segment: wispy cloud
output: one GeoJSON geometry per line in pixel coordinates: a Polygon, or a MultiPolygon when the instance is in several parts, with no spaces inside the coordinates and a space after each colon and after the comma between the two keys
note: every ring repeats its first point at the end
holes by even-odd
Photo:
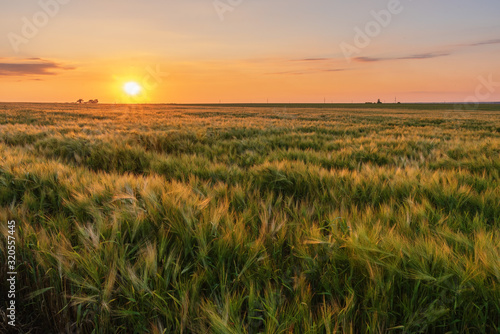
{"type": "Polygon", "coordinates": [[[37,58],[16,59],[12,59],[0,58],[0,76],[25,76],[48,75],[54,75],[58,74],[58,71],[69,70],[74,69],[74,67],[66,66],[56,62],[37,58]]]}
{"type": "Polygon", "coordinates": [[[319,73],[340,72],[347,70],[348,69],[339,68],[341,69],[315,69],[295,70],[279,72],[273,72],[267,73],[265,74],[272,75],[301,75],[319,73]]]}
{"type": "Polygon", "coordinates": [[[292,59],[292,61],[312,62],[321,62],[335,60],[331,58],[303,58],[301,59],[292,59]]]}
{"type": "Polygon", "coordinates": [[[408,56],[401,57],[395,58],[400,60],[415,59],[428,59],[442,57],[450,55],[450,53],[446,52],[443,52],[439,53],[430,53],[416,54],[408,56]]]}
{"type": "Polygon", "coordinates": [[[464,44],[459,45],[459,46],[466,47],[474,47],[488,45],[500,44],[500,39],[492,39],[490,40],[482,41],[474,43],[464,44]]]}
{"type": "Polygon", "coordinates": [[[429,53],[415,54],[403,56],[391,57],[358,57],[354,58],[355,61],[362,62],[375,62],[393,60],[420,60],[429,59],[447,56],[451,54],[448,52],[435,52],[433,53],[429,53]]]}
{"type": "Polygon", "coordinates": [[[439,51],[423,53],[406,55],[389,57],[358,57],[354,58],[355,61],[367,63],[372,62],[376,62],[394,60],[422,60],[443,57],[449,56],[464,48],[478,47],[482,46],[500,44],[500,39],[492,39],[476,42],[456,45],[449,48],[449,51],[439,51]]]}

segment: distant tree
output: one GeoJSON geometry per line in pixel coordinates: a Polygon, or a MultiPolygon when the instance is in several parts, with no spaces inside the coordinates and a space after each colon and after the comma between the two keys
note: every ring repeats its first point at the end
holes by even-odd
{"type": "Polygon", "coordinates": [[[380,99],[378,99],[377,104],[382,104],[382,103],[380,99]]]}
{"type": "Polygon", "coordinates": [[[93,99],[90,100],[86,103],[93,104],[97,104],[99,102],[98,99],[92,100],[93,99]]]}
{"type": "Polygon", "coordinates": [[[81,104],[85,101],[83,99],[79,99],[78,101],[77,99],[77,103],[81,104]]]}

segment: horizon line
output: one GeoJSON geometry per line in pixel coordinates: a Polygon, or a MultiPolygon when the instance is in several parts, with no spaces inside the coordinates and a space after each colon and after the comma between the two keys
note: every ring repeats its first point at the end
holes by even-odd
{"type": "MultiPolygon", "coordinates": [[[[106,102],[100,102],[96,104],[90,104],[91,105],[289,105],[287,104],[296,105],[335,105],[352,104],[371,105],[369,104],[378,105],[383,104],[387,105],[408,104],[458,104],[462,105],[475,104],[480,104],[484,105],[491,104],[500,104],[500,101],[490,101],[473,103],[452,101],[448,102],[427,101],[425,102],[384,102],[380,103],[367,101],[368,102],[192,102],[180,103],[172,102],[128,103],[106,102]]],[[[25,101],[14,101],[8,102],[0,101],[0,104],[60,104],[89,105],[88,103],[66,102],[55,102],[25,101]]]]}

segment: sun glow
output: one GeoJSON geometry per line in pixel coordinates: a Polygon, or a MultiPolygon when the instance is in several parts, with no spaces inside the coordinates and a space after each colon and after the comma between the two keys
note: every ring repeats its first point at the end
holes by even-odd
{"type": "Polygon", "coordinates": [[[130,96],[137,96],[142,90],[142,88],[138,83],[134,82],[127,82],[123,87],[124,92],[130,96]]]}

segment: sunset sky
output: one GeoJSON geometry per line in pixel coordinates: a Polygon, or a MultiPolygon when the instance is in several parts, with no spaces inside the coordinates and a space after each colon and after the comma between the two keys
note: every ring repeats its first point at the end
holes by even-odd
{"type": "Polygon", "coordinates": [[[410,102],[459,102],[476,98],[480,101],[500,101],[500,1],[496,0],[390,0],[386,1],[370,0],[347,1],[333,0],[150,0],[62,0],[14,1],[2,1],[0,15],[0,102],[73,102],[80,98],[110,103],[137,102],[166,103],[301,102],[359,102],[376,100],[410,102]],[[122,88],[128,82],[136,82],[143,88],[136,97],[128,96],[122,88]]]}

